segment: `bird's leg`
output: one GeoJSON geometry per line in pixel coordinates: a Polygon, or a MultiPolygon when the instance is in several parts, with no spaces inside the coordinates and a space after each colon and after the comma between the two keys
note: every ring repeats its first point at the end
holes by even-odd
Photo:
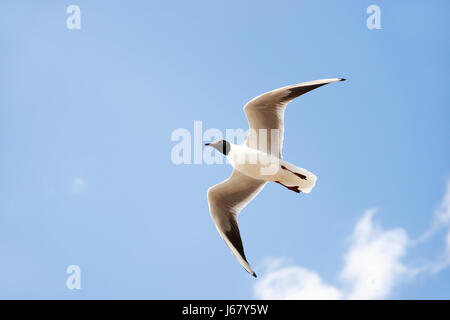
{"type": "Polygon", "coordinates": [[[304,180],[307,180],[307,177],[305,175],[294,172],[282,165],[281,164],[281,168],[290,172],[294,174],[300,178],[304,180]]]}
{"type": "Polygon", "coordinates": [[[299,193],[302,191],[297,187],[299,186],[292,186],[292,187],[284,185],[284,184],[278,181],[275,181],[275,183],[277,183],[283,186],[288,189],[297,193],[299,193]]]}

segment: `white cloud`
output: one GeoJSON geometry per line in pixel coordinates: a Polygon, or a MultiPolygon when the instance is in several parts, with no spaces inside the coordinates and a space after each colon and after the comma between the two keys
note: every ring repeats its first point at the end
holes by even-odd
{"type": "Polygon", "coordinates": [[[295,266],[287,267],[269,273],[256,283],[255,288],[255,293],[258,298],[265,299],[341,299],[341,292],[337,289],[323,283],[319,275],[315,272],[295,266]]]}
{"type": "Polygon", "coordinates": [[[398,228],[385,231],[380,227],[373,223],[373,216],[376,210],[368,210],[356,225],[351,238],[351,245],[344,259],[344,267],[340,275],[340,279],[345,283],[349,285],[350,289],[346,297],[350,299],[380,299],[387,296],[395,284],[405,276],[413,272],[400,261],[405,254],[408,243],[408,237],[404,229],[398,228]]]}
{"type": "Polygon", "coordinates": [[[265,299],[345,299],[377,299],[384,298],[395,284],[405,275],[409,274],[410,270],[400,262],[404,255],[408,241],[407,233],[400,228],[385,231],[379,226],[373,223],[374,209],[367,211],[357,223],[350,238],[350,246],[344,258],[344,267],[340,274],[340,279],[343,284],[342,288],[325,284],[316,272],[295,266],[282,267],[269,272],[258,281],[254,289],[255,297],[265,299]]]}
{"type": "Polygon", "coordinates": [[[401,228],[385,230],[375,222],[373,218],[376,210],[372,209],[366,211],[362,218],[357,222],[349,239],[349,247],[344,256],[344,265],[339,274],[339,286],[334,286],[324,283],[318,273],[296,266],[281,266],[278,259],[274,269],[268,271],[254,286],[254,294],[256,298],[267,299],[382,299],[388,297],[397,284],[406,279],[410,279],[421,273],[436,273],[450,265],[450,180],[447,184],[447,190],[441,206],[436,212],[434,221],[428,231],[416,241],[410,240],[405,230],[401,228]],[[408,248],[428,239],[443,225],[449,228],[445,241],[445,249],[442,255],[425,268],[420,269],[405,265],[402,261],[406,254],[408,248]]]}

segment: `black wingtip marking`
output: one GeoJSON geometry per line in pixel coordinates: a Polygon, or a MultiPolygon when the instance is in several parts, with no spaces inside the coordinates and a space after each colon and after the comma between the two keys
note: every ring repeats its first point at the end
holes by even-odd
{"type": "Polygon", "coordinates": [[[342,81],[346,81],[346,79],[345,78],[341,78],[338,80],[342,81]]]}
{"type": "Polygon", "coordinates": [[[253,277],[257,278],[257,276],[255,272],[253,272],[252,276],[253,274],[253,277]]]}

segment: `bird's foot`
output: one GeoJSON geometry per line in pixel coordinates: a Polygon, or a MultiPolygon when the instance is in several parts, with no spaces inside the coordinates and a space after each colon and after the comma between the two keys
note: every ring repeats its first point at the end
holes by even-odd
{"type": "Polygon", "coordinates": [[[275,181],[275,183],[277,183],[283,186],[288,189],[297,193],[300,193],[301,191],[298,186],[292,186],[292,187],[284,185],[284,184],[278,181],[275,181]]]}
{"type": "Polygon", "coordinates": [[[290,172],[302,179],[305,180],[307,180],[307,177],[305,175],[294,172],[282,165],[281,168],[290,172]]]}

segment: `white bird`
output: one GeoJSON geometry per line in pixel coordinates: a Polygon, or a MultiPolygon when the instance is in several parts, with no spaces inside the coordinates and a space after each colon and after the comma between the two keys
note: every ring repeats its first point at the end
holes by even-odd
{"type": "Polygon", "coordinates": [[[214,148],[224,154],[234,168],[230,178],[208,189],[207,196],[211,215],[219,233],[231,251],[246,271],[256,277],[246,258],[237,221],[238,214],[263,188],[267,182],[275,182],[295,192],[309,193],[316,183],[316,176],[310,172],[282,160],[282,150],[284,131],[284,112],[287,104],[297,97],[323,85],[334,82],[346,80],[341,78],[332,78],[306,82],[277,89],[263,94],[251,100],[243,107],[250,127],[249,134],[245,142],[241,145],[236,145],[224,140],[218,140],[212,143],[204,144],[214,148]]]}

